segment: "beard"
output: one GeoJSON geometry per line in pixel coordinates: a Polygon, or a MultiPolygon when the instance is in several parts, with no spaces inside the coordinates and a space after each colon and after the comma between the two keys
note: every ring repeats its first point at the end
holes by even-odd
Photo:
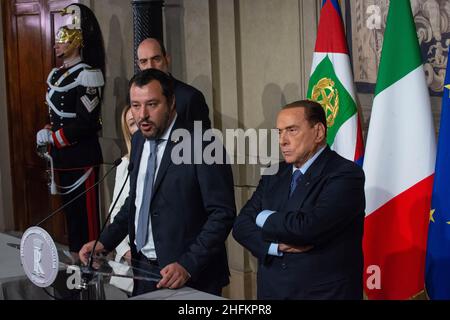
{"type": "Polygon", "coordinates": [[[161,137],[169,126],[171,124],[169,123],[170,117],[170,110],[169,110],[162,115],[161,123],[158,126],[155,122],[148,120],[141,120],[139,123],[139,127],[141,132],[146,139],[157,139],[161,137]],[[149,124],[152,126],[151,130],[147,131],[141,129],[141,125],[144,124],[142,123],[149,124]]]}

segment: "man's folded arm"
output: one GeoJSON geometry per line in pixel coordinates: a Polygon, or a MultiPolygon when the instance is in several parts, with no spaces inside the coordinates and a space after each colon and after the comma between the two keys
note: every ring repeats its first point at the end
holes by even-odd
{"type": "Polygon", "coordinates": [[[310,245],[316,246],[328,241],[337,235],[345,228],[359,215],[364,215],[365,202],[364,197],[364,176],[362,171],[354,172],[344,172],[331,176],[328,182],[325,186],[318,199],[315,206],[310,208],[303,208],[298,211],[280,211],[268,217],[262,229],[263,239],[270,242],[284,243],[301,246],[310,245]]]}
{"type": "MultiPolygon", "coordinates": [[[[261,261],[265,261],[271,247],[271,243],[263,240],[261,231],[263,230],[256,225],[256,219],[259,213],[263,210],[262,205],[262,201],[266,184],[266,178],[262,177],[255,192],[254,192],[252,196],[242,209],[240,213],[237,217],[233,227],[233,236],[236,240],[239,243],[247,249],[257,258],[261,261]]],[[[272,247],[271,252],[275,253],[275,246],[278,247],[276,243],[272,247]]]]}

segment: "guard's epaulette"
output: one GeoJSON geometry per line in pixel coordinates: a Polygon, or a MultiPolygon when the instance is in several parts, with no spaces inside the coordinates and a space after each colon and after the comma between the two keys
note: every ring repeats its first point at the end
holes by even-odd
{"type": "Polygon", "coordinates": [[[85,69],[79,73],[77,80],[79,81],[79,84],[85,87],[101,87],[105,84],[103,75],[100,69],[85,69]]]}

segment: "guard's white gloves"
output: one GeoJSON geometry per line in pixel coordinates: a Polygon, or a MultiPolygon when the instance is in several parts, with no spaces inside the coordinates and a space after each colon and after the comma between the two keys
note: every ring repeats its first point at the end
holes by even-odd
{"type": "Polygon", "coordinates": [[[40,146],[50,144],[54,144],[54,142],[52,136],[52,131],[48,129],[42,129],[37,132],[36,139],[37,145],[40,146]]]}

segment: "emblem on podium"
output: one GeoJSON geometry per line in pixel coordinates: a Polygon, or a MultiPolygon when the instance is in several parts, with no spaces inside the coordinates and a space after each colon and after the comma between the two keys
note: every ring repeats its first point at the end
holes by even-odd
{"type": "Polygon", "coordinates": [[[59,259],[56,246],[53,240],[47,231],[39,227],[31,227],[26,230],[21,240],[20,249],[20,255],[21,261],[24,271],[27,276],[36,286],[43,287],[48,287],[54,282],[58,273],[59,263],[59,259]]]}

